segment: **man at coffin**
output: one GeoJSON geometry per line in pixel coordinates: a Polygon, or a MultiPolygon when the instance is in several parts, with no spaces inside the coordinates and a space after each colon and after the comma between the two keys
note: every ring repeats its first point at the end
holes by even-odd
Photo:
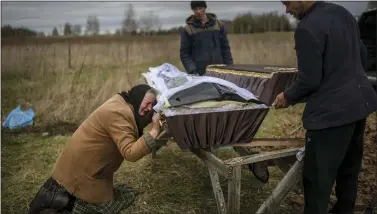
{"type": "Polygon", "coordinates": [[[366,118],[377,109],[377,96],[365,73],[365,48],[360,40],[359,31],[354,16],[342,6],[328,2],[300,1],[282,1],[286,8],[286,12],[291,14],[300,21],[295,31],[294,37],[298,63],[298,77],[290,87],[276,97],[275,108],[284,108],[305,100],[306,104],[302,119],[304,128],[307,130],[303,174],[304,195],[305,203],[304,214],[310,214],[327,213],[329,199],[335,180],[337,201],[329,213],[353,213],[357,194],[357,183],[363,155],[363,139],[366,122],[366,118]]]}

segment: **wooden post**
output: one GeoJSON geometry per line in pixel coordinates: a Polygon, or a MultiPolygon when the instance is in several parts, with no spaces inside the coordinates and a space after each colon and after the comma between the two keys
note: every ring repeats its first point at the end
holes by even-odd
{"type": "Polygon", "coordinates": [[[294,165],[292,167],[279,183],[272,193],[270,197],[266,200],[258,210],[255,214],[272,214],[276,212],[279,206],[283,200],[287,195],[292,188],[294,187],[301,177],[302,171],[303,161],[296,161],[294,165]]]}
{"type": "Polygon", "coordinates": [[[226,165],[225,165],[223,161],[216,156],[211,152],[209,151],[205,151],[201,149],[192,149],[191,152],[192,152],[199,158],[208,166],[210,166],[214,169],[219,173],[227,178],[229,177],[230,168],[226,165]]]}
{"type": "Polygon", "coordinates": [[[72,68],[71,59],[71,44],[68,40],[68,68],[71,69],[72,68]]]}
{"type": "MultiPolygon", "coordinates": [[[[218,212],[222,214],[226,213],[233,214],[240,214],[241,173],[241,166],[243,165],[270,160],[274,160],[286,157],[294,157],[302,148],[292,148],[258,154],[243,156],[229,159],[224,161],[219,158],[212,152],[213,148],[208,150],[200,149],[189,149],[205,163],[208,167],[214,194],[217,205],[218,212]],[[224,197],[219,180],[219,173],[227,178],[228,182],[228,198],[226,208],[224,197]]],[[[288,171],[284,177],[279,183],[271,195],[262,205],[256,213],[259,214],[271,213],[275,212],[283,200],[294,186],[300,181],[302,169],[303,161],[296,161],[290,169],[286,166],[282,167],[282,171],[288,171]]],[[[294,147],[303,146],[305,142],[301,139],[259,139],[258,143],[261,145],[276,145],[289,144],[294,147]]],[[[245,145],[245,147],[251,147],[255,146],[251,143],[250,145],[245,145]]],[[[236,145],[241,147],[244,145],[236,145]]]]}
{"type": "Polygon", "coordinates": [[[226,206],[223,194],[219,180],[219,177],[217,172],[213,167],[209,165],[208,168],[211,180],[213,190],[217,206],[218,212],[220,214],[225,214],[227,213],[226,208],[226,206]]]}
{"type": "Polygon", "coordinates": [[[284,149],[276,151],[263,153],[254,155],[244,156],[234,158],[224,161],[225,164],[231,166],[238,166],[259,162],[274,159],[291,156],[296,155],[300,148],[291,148],[287,149],[284,149]]]}
{"type": "Polygon", "coordinates": [[[234,166],[230,167],[230,171],[231,175],[228,178],[228,213],[232,214],[236,214],[240,213],[240,200],[241,180],[241,165],[237,166],[234,166]]]}
{"type": "Polygon", "coordinates": [[[54,43],[53,48],[53,60],[52,64],[53,70],[54,75],[56,76],[56,48],[54,43]]]}

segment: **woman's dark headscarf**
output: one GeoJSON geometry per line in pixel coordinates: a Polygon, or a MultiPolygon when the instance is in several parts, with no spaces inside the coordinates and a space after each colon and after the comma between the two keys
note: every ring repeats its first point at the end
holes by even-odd
{"type": "Polygon", "coordinates": [[[143,133],[143,129],[151,122],[151,120],[153,114],[153,110],[146,115],[144,116],[139,115],[139,109],[144,97],[147,92],[147,91],[151,89],[151,87],[145,84],[142,84],[135,86],[132,88],[127,92],[123,91],[119,94],[123,97],[125,101],[133,106],[134,110],[134,114],[140,137],[143,133]]]}

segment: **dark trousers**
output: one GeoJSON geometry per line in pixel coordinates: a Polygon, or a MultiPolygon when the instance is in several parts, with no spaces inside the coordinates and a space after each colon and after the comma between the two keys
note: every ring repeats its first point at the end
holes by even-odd
{"type": "Polygon", "coordinates": [[[324,214],[328,213],[329,198],[335,181],[336,181],[336,193],[337,201],[330,213],[352,214],[354,209],[357,193],[357,187],[358,177],[361,166],[363,151],[363,137],[365,129],[366,119],[353,123],[337,127],[320,130],[307,131],[306,136],[306,142],[303,174],[303,178],[305,205],[304,214],[324,214]]]}

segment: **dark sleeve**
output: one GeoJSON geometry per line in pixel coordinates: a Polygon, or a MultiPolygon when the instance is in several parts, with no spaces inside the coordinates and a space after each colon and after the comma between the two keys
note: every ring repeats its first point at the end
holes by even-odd
{"type": "Polygon", "coordinates": [[[321,81],[322,75],[322,45],[318,39],[313,36],[307,29],[303,28],[298,28],[295,33],[295,44],[297,59],[298,72],[298,76],[295,81],[284,93],[287,100],[291,103],[297,102],[303,99],[314,91],[319,87],[321,81]]]}
{"type": "Polygon", "coordinates": [[[367,51],[365,46],[361,40],[360,41],[360,50],[361,62],[365,72],[367,72],[368,68],[367,67],[367,51]]]}
{"type": "Polygon", "coordinates": [[[233,64],[233,60],[231,52],[231,47],[230,49],[229,41],[227,35],[227,33],[224,27],[224,26],[221,25],[220,32],[221,49],[223,58],[224,59],[224,63],[228,65],[233,64]]]}
{"type": "Polygon", "coordinates": [[[187,73],[192,73],[196,70],[196,66],[193,60],[192,59],[191,51],[192,47],[191,44],[190,39],[185,29],[181,29],[180,33],[181,37],[180,48],[180,58],[183,65],[187,73]]]}

